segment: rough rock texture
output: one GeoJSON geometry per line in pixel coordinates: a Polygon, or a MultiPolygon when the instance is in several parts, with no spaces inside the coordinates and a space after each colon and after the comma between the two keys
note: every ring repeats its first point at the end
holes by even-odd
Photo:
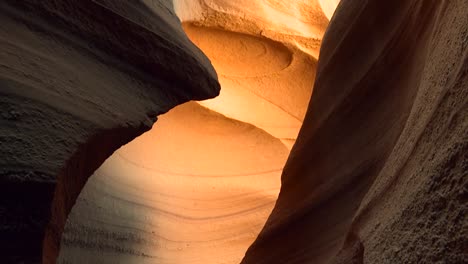
{"type": "Polygon", "coordinates": [[[328,8],[336,8],[337,0],[298,0],[294,1],[282,0],[240,0],[236,1],[228,0],[174,0],[174,7],[178,16],[182,21],[194,23],[199,26],[222,28],[227,31],[238,32],[262,37],[283,43],[288,46],[297,48],[317,58],[322,38],[328,24],[328,20],[322,9],[321,3],[327,3],[328,8]]]}
{"type": "Polygon", "coordinates": [[[262,232],[247,253],[242,263],[467,263],[467,174],[468,12],[468,0],[445,1],[425,0],[401,1],[347,1],[341,2],[324,37],[313,95],[305,120],[282,175],[282,187],[275,207],[262,232]]]}
{"type": "Polygon", "coordinates": [[[48,1],[12,1],[0,2],[0,124],[0,152],[2,156],[0,160],[0,254],[2,263],[53,263],[57,254],[61,234],[67,215],[87,179],[114,150],[150,128],[158,115],[187,100],[213,97],[218,93],[219,87],[215,73],[208,60],[185,36],[178,20],[169,8],[159,9],[157,14],[136,1],[68,1],[64,0],[48,1]],[[121,15],[119,8],[126,10],[125,16],[121,15]]]}
{"type": "Polygon", "coordinates": [[[53,263],[57,255],[61,233],[70,210],[88,177],[118,148],[149,129],[158,114],[191,99],[201,99],[216,96],[219,87],[209,61],[188,40],[175,14],[180,18],[189,37],[213,60],[225,92],[216,100],[180,106],[161,118],[161,124],[116,152],[96,171],[78,199],[63,237],[61,263],[237,263],[266,220],[267,222],[241,262],[250,264],[273,263],[467,263],[468,131],[467,107],[468,89],[468,0],[341,1],[325,35],[317,67],[320,43],[337,0],[143,0],[139,1],[85,0],[16,1],[6,0],[0,3],[0,124],[0,254],[2,263],[53,263]],[[282,175],[280,195],[269,218],[279,186],[279,171],[295,141],[282,175]],[[307,103],[315,79],[314,92],[308,108],[307,103]],[[302,127],[296,142],[296,133],[303,120],[302,127]]]}

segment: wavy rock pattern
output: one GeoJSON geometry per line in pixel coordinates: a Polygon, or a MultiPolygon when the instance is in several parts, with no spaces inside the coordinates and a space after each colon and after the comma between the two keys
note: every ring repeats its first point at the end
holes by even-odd
{"type": "Polygon", "coordinates": [[[223,88],[219,96],[215,99],[201,102],[201,104],[226,116],[252,124],[283,140],[286,144],[290,145],[296,137],[300,128],[311,93],[311,84],[314,79],[314,74],[304,74],[308,72],[314,72],[316,63],[314,59],[299,51],[291,51],[282,44],[274,41],[257,37],[215,29],[186,25],[185,30],[197,46],[206,51],[207,56],[211,59],[219,75],[219,80],[223,88]]]}
{"type": "Polygon", "coordinates": [[[466,240],[468,236],[467,216],[468,90],[468,0],[342,1],[332,17],[337,0],[137,0],[51,0],[47,1],[7,0],[0,3],[0,252],[2,263],[55,263],[62,238],[59,263],[336,263],[467,263],[466,240]],[[192,102],[170,109],[187,101],[211,98],[220,93],[216,73],[208,60],[185,34],[207,55],[218,72],[222,90],[219,98],[198,103],[192,102]],[[157,115],[166,113],[150,131],[157,115]],[[307,104],[315,81],[312,100],[307,104]]]}
{"type": "Polygon", "coordinates": [[[270,213],[276,199],[280,184],[280,173],[289,151],[280,141],[263,131],[250,125],[227,118],[195,103],[179,106],[160,118],[157,125],[151,130],[120,149],[98,169],[84,189],[71,214],[64,235],[60,263],[79,263],[85,260],[90,263],[240,263],[246,249],[253,241],[270,213]]]}
{"type": "MultiPolygon", "coordinates": [[[[152,130],[118,150],[91,178],[75,205],[64,233],[59,263],[80,263],[84,260],[91,263],[240,263],[248,247],[256,238],[275,203],[280,186],[280,175],[288,154],[302,123],[310,96],[317,59],[289,41],[273,39],[246,31],[242,27],[235,29],[195,20],[184,23],[184,29],[190,38],[210,59],[218,73],[222,88],[220,96],[213,100],[183,105],[162,116],[152,130]]],[[[293,19],[293,14],[278,3],[253,1],[254,7],[266,6],[279,12],[287,11],[283,16],[293,19]]],[[[211,8],[215,3],[204,3],[205,11],[227,18],[238,9],[232,8],[223,13],[211,8]]],[[[315,10],[322,19],[326,20],[320,10],[315,10]]],[[[318,35],[309,42],[314,43],[319,39],[318,35]]],[[[258,22],[258,18],[252,17],[251,22],[258,22]]],[[[306,21],[311,28],[314,21],[306,21]]],[[[150,1],[147,6],[156,8],[150,1]]],[[[234,19],[241,21],[237,13],[234,19]]],[[[226,4],[221,0],[216,5],[226,4]]],[[[242,12],[251,12],[244,8],[242,12]]]]}

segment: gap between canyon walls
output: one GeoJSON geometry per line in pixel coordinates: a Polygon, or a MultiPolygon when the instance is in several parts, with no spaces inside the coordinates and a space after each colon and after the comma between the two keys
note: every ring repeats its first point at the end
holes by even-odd
{"type": "Polygon", "coordinates": [[[343,1],[332,18],[316,65],[320,47],[335,0],[173,0],[49,0],[0,0],[0,203],[0,254],[4,263],[55,263],[62,243],[59,261],[71,263],[145,263],[178,262],[207,263],[213,251],[221,262],[238,263],[251,243],[241,263],[257,264],[266,263],[467,263],[467,168],[468,0],[343,1]],[[220,70],[218,76],[206,55],[189,40],[183,29],[220,70]],[[317,69],[313,100],[308,102],[317,69]],[[219,94],[219,98],[198,103],[188,101],[212,98],[219,94]],[[262,66],[252,68],[254,57],[262,66]],[[163,116],[153,127],[157,115],[163,116]],[[69,213],[67,228],[61,236],[69,213]]]}
{"type": "MultiPolygon", "coordinates": [[[[105,263],[239,263],[249,245],[253,242],[272,209],[280,186],[280,173],[302,123],[311,93],[320,41],[328,21],[317,2],[287,7],[279,1],[250,1],[254,8],[267,12],[260,17],[243,3],[200,1],[205,20],[193,19],[183,25],[189,37],[210,59],[217,71],[222,88],[220,96],[212,100],[182,105],[163,115],[153,129],[121,148],[98,169],[83,190],[70,216],[63,237],[59,263],[78,263],[83,261],[105,263]],[[225,3],[231,10],[221,12],[217,7],[225,3]],[[243,20],[236,15],[237,11],[248,12],[243,20]],[[283,20],[281,25],[273,21],[277,18],[275,9],[283,20]],[[239,21],[238,26],[233,28],[232,21],[239,21]],[[298,33],[296,25],[301,25],[298,33]]],[[[149,1],[148,6],[156,10],[160,7],[149,1]]],[[[193,6],[185,6],[185,10],[194,10],[193,6]]]]}

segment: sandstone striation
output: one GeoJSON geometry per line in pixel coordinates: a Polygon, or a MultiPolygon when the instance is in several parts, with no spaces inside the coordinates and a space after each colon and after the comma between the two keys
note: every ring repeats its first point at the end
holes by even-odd
{"type": "MultiPolygon", "coordinates": [[[[217,18],[207,21],[193,15],[190,19],[178,12],[184,23],[184,30],[193,42],[208,56],[217,72],[222,87],[220,96],[211,100],[183,105],[162,116],[153,129],[120,149],[95,172],[81,194],[69,218],[63,237],[59,263],[173,263],[240,263],[247,249],[256,238],[272,209],[280,187],[280,175],[288,154],[302,123],[310,96],[315,75],[318,46],[312,52],[301,49],[296,40],[314,45],[320,42],[327,20],[316,3],[313,15],[321,19],[307,21],[307,27],[317,31],[314,38],[291,33],[279,33],[280,27],[272,22],[275,16],[265,17],[260,22],[257,17],[247,18],[253,8],[275,10],[288,19],[281,28],[287,28],[289,20],[298,22],[291,10],[285,10],[284,5],[252,0],[244,7],[235,5],[222,11],[212,7],[229,3],[212,1],[208,3],[200,2],[203,14],[209,13],[217,18]],[[258,23],[259,27],[269,27],[271,38],[246,29],[245,23],[258,23]],[[220,22],[237,20],[241,25],[236,28],[220,22]],[[242,19],[238,12],[245,13],[242,19]]],[[[185,8],[192,10],[196,1],[190,1],[185,8]]],[[[157,9],[149,0],[147,6],[157,9]]],[[[180,2],[175,8],[180,11],[180,2]]]]}
{"type": "Polygon", "coordinates": [[[289,152],[280,140],[251,125],[230,119],[192,102],[177,107],[161,117],[153,129],[118,150],[95,172],[81,194],[70,216],[64,233],[59,263],[157,263],[240,263],[248,247],[255,239],[270,214],[279,190],[281,171],[289,152]]]}
{"type": "Polygon", "coordinates": [[[0,263],[241,263],[245,264],[324,263],[336,264],[365,263],[468,263],[467,243],[468,151],[468,0],[343,1],[335,0],[79,0],[4,0],[0,6],[0,263]]]}
{"type": "MultiPolygon", "coordinates": [[[[312,85],[314,81],[319,48],[328,20],[321,8],[319,1],[295,1],[269,0],[243,1],[209,0],[187,1],[174,1],[175,10],[184,23],[184,29],[191,40],[207,54],[217,71],[222,88],[220,96],[215,99],[202,102],[204,106],[235,119],[250,123],[281,139],[289,148],[293,144],[303,120],[312,91],[312,85]]],[[[334,3],[328,3],[330,8],[334,3]]]]}

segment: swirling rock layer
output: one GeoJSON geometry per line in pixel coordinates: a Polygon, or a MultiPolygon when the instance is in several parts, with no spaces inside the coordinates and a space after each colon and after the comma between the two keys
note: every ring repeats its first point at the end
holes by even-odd
{"type": "MultiPolygon", "coordinates": [[[[118,150],[93,176],[84,189],[70,216],[63,238],[59,263],[79,263],[83,261],[96,263],[239,263],[263,226],[276,200],[280,184],[280,175],[287,156],[301,126],[310,96],[315,75],[316,58],[286,40],[282,42],[247,31],[242,28],[216,27],[209,23],[193,20],[184,24],[184,30],[195,44],[207,54],[218,73],[222,91],[219,97],[212,100],[181,106],[164,115],[151,131],[118,150]]],[[[278,5],[259,2],[255,4],[278,8],[277,12],[282,12],[278,5]]],[[[235,7],[226,14],[217,13],[218,17],[229,17],[235,7]]],[[[323,19],[323,13],[316,14],[323,19]]],[[[243,21],[236,15],[236,21],[243,21]]],[[[215,12],[207,7],[206,11],[215,12]]],[[[148,1],[148,6],[155,7],[148,1]]]]}
{"type": "Polygon", "coordinates": [[[17,1],[7,0],[0,3],[0,247],[1,263],[55,263],[62,237],[60,263],[376,263],[467,263],[467,186],[468,0],[342,1],[332,18],[336,0],[241,0],[142,0],[136,1],[84,0],[17,1]],[[217,76],[206,57],[185,36],[184,29],[195,44],[202,48],[219,72],[222,91],[219,99],[179,106],[166,114],[147,134],[157,115],[189,100],[210,98],[218,94],[217,76]],[[65,231],[62,236],[65,221],[76,200],[65,231]],[[332,21],[320,48],[329,17],[332,21]],[[307,108],[314,80],[313,96],[307,108]],[[94,173],[84,190],[86,180],[94,173]]]}
{"type": "Polygon", "coordinates": [[[263,131],[250,125],[227,118],[195,103],[190,103],[177,107],[161,117],[154,128],[120,149],[97,170],[83,191],[71,214],[63,237],[60,263],[179,263],[239,263],[248,247],[253,241],[270,213],[276,199],[280,184],[280,173],[289,151],[280,141],[263,131]]]}

